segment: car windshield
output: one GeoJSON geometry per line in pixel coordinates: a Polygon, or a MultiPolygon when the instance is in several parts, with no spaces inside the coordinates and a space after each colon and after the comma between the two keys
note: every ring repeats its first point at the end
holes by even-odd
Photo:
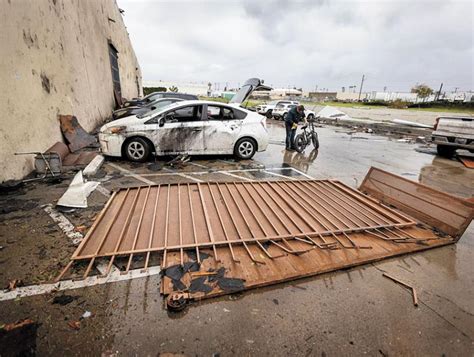
{"type": "Polygon", "coordinates": [[[169,100],[164,100],[166,101],[153,102],[151,106],[149,107],[153,107],[156,109],[151,110],[141,114],[137,115],[137,118],[141,119],[145,117],[153,116],[153,115],[157,114],[162,111],[162,109],[170,105],[175,103],[175,101],[169,100]]]}

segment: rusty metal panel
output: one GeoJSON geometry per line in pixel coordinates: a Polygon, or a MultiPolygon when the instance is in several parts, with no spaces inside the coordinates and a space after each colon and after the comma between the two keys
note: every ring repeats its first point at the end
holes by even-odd
{"type": "MultiPolygon", "coordinates": [[[[269,247],[269,253],[280,258],[272,259],[260,253],[258,247],[254,245],[249,246],[251,253],[260,258],[264,264],[252,264],[248,254],[242,246],[236,246],[233,253],[240,263],[235,263],[229,250],[222,247],[217,249],[220,261],[216,261],[211,250],[202,250],[206,254],[197,271],[189,271],[182,275],[178,284],[169,275],[165,269],[160,291],[165,295],[169,308],[178,300],[187,301],[214,297],[220,295],[315,275],[368,263],[395,256],[433,248],[454,243],[452,237],[439,237],[434,235],[432,231],[415,226],[400,229],[399,234],[415,237],[413,241],[402,243],[387,239],[377,239],[366,232],[362,232],[351,235],[351,239],[359,246],[366,246],[370,245],[373,249],[321,249],[309,241],[291,240],[292,249],[303,251],[312,248],[302,255],[288,254],[275,245],[269,247]],[[224,279],[231,282],[240,282],[240,284],[219,284],[224,279]]],[[[169,259],[170,269],[180,266],[180,258],[178,253],[170,253],[169,259]]],[[[185,256],[185,264],[193,262],[193,258],[185,256]]],[[[384,230],[383,234],[392,235],[394,231],[384,230]]],[[[337,242],[333,238],[327,238],[328,242],[337,242]]]]}
{"type": "Polygon", "coordinates": [[[474,204],[464,199],[447,194],[424,185],[387,172],[373,167],[369,171],[359,189],[363,192],[385,203],[393,206],[407,213],[411,216],[447,234],[459,239],[474,217],[474,204]]]}
{"type": "Polygon", "coordinates": [[[76,117],[71,115],[59,115],[61,130],[67,142],[68,142],[68,146],[71,152],[75,152],[82,148],[98,143],[96,139],[93,135],[88,134],[82,127],[79,123],[76,117]]]}
{"type": "Polygon", "coordinates": [[[289,240],[318,240],[318,246],[328,248],[334,245],[349,249],[370,249],[370,246],[359,246],[350,238],[353,233],[370,231],[376,238],[382,234],[384,229],[398,229],[414,225],[416,222],[400,213],[367,200],[365,196],[337,181],[319,180],[301,181],[272,181],[169,184],[128,188],[115,192],[72,257],[73,261],[90,260],[85,276],[89,275],[96,257],[110,257],[109,270],[117,256],[125,256],[129,258],[126,270],[130,268],[133,257],[138,254],[145,254],[145,270],[152,252],[160,253],[163,267],[167,267],[168,253],[178,251],[182,263],[185,250],[193,250],[199,259],[199,249],[211,248],[216,259],[220,260],[217,248],[226,247],[232,256],[235,245],[242,245],[251,260],[258,264],[262,262],[248,247],[255,244],[265,256],[273,258],[268,249],[268,243],[290,254],[305,253],[292,249],[289,240]],[[326,242],[327,237],[333,238],[335,242],[326,242]]]}
{"type": "Polygon", "coordinates": [[[374,194],[374,198],[334,180],[222,182],[172,184],[126,188],[114,193],[59,277],[60,280],[77,261],[89,263],[76,265],[75,277],[87,277],[91,272],[96,259],[105,257],[108,261],[107,275],[115,261],[119,261],[123,272],[129,271],[133,262],[145,270],[152,264],[160,264],[163,270],[161,293],[165,295],[169,307],[178,307],[185,301],[205,298],[368,263],[389,257],[437,247],[456,242],[455,238],[418,224],[412,217],[419,218],[419,200],[430,203],[430,210],[440,209],[447,216],[464,212],[464,225],[472,218],[472,212],[466,209],[465,201],[412,182],[372,169],[360,189],[374,194]],[[399,205],[400,192],[411,197],[410,204],[399,205]],[[378,200],[397,205],[400,210],[393,209],[378,200]],[[141,261],[133,258],[141,256],[141,261]]]}

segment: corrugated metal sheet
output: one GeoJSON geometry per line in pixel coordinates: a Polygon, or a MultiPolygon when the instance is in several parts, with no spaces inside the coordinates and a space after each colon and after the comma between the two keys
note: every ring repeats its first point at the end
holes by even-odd
{"type": "Polygon", "coordinates": [[[382,229],[390,229],[396,232],[400,228],[415,225],[414,221],[398,212],[380,205],[338,181],[323,180],[273,181],[171,184],[128,188],[115,192],[79,247],[72,257],[72,261],[91,260],[84,276],[88,275],[96,258],[110,257],[109,269],[117,256],[128,256],[127,271],[130,267],[133,257],[138,254],[146,255],[144,268],[148,267],[151,252],[162,254],[162,266],[167,267],[167,253],[178,250],[183,263],[184,250],[193,250],[199,258],[199,249],[212,248],[215,259],[219,260],[218,247],[225,246],[233,257],[235,245],[242,245],[253,262],[259,263],[260,259],[250,252],[249,245],[254,244],[267,256],[272,257],[264,243],[269,243],[291,254],[303,253],[292,249],[288,241],[300,239],[318,242],[318,246],[329,248],[336,244],[347,249],[370,249],[370,246],[358,246],[351,238],[352,233],[370,231],[374,237],[383,236],[382,229]],[[329,237],[336,241],[330,244],[325,241],[329,237]]]}

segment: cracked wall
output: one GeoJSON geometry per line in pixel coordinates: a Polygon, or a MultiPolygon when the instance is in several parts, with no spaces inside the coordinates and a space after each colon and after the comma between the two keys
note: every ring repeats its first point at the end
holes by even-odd
{"type": "Polygon", "coordinates": [[[44,151],[57,141],[62,141],[58,118],[58,114],[74,114],[86,130],[90,131],[110,116],[114,108],[113,84],[108,49],[109,40],[118,51],[122,97],[131,98],[141,95],[141,71],[120,12],[115,0],[62,0],[11,1],[0,0],[0,73],[2,114],[0,118],[0,181],[22,178],[33,170],[33,156],[14,156],[14,152],[44,151]]]}

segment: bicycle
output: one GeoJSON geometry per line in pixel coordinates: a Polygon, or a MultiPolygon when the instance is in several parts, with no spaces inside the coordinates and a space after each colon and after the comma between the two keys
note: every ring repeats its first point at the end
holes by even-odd
{"type": "MultiPolygon", "coordinates": [[[[312,121],[308,121],[308,124],[302,127],[303,132],[295,136],[294,146],[297,152],[302,153],[311,141],[315,149],[319,149],[319,141],[317,132],[315,131],[313,119],[312,121]]],[[[317,119],[318,117],[314,118],[317,119]]]]}

